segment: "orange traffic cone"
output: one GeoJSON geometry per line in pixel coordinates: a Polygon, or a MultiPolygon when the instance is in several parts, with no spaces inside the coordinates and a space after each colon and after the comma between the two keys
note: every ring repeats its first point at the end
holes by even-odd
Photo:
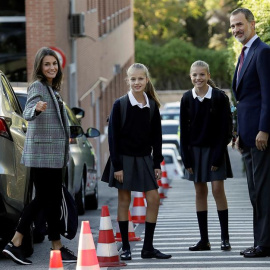
{"type": "MultiPolygon", "coordinates": [[[[129,222],[128,231],[128,240],[131,241],[140,241],[141,239],[140,237],[136,237],[136,235],[134,229],[134,225],[132,221],[131,214],[130,216],[130,211],[128,211],[129,222]]],[[[118,242],[122,241],[121,233],[120,232],[118,222],[117,224],[117,233],[116,231],[115,241],[120,241],[118,242]]]]}
{"type": "Polygon", "coordinates": [[[108,206],[102,206],[101,217],[100,221],[99,236],[97,247],[97,256],[99,263],[100,267],[113,267],[126,266],[126,263],[120,261],[116,244],[114,238],[114,237],[111,220],[108,208],[108,206]]]}
{"type": "Polygon", "coordinates": [[[161,179],[158,179],[157,181],[159,188],[158,187],[158,192],[160,196],[161,199],[167,198],[167,196],[165,196],[161,181],[161,179]]]}
{"type": "Polygon", "coordinates": [[[141,192],[135,192],[134,201],[133,200],[132,217],[132,221],[135,223],[145,223],[146,213],[146,207],[144,202],[143,193],[141,192]]]}
{"type": "Polygon", "coordinates": [[[50,255],[50,257],[49,270],[64,270],[62,260],[61,251],[59,250],[51,250],[50,255]]]}
{"type": "Polygon", "coordinates": [[[164,189],[172,188],[171,187],[169,184],[167,174],[165,161],[163,160],[161,163],[161,168],[162,174],[161,178],[162,186],[164,189]]]}
{"type": "Polygon", "coordinates": [[[78,254],[76,270],[83,270],[87,269],[96,270],[100,270],[100,267],[98,261],[92,234],[90,226],[89,221],[82,221],[81,225],[81,229],[79,241],[78,254]]]}

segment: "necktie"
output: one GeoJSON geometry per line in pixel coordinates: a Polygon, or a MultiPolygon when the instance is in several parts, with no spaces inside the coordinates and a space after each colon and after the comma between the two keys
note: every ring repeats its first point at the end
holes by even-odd
{"type": "Polygon", "coordinates": [[[240,59],[237,75],[237,80],[239,76],[243,65],[244,59],[244,52],[247,47],[244,46],[241,51],[240,59]]]}

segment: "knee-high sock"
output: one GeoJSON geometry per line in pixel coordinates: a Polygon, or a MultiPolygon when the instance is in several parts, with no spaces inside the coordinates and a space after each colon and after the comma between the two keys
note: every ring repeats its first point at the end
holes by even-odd
{"type": "Polygon", "coordinates": [[[154,249],[153,244],[153,240],[154,234],[156,223],[153,223],[145,222],[145,235],[143,247],[144,250],[151,251],[154,249]]]}
{"type": "Polygon", "coordinates": [[[198,211],[197,214],[197,216],[199,227],[201,237],[201,241],[205,243],[209,242],[208,233],[208,220],[207,222],[208,211],[198,211]]]}
{"type": "Polygon", "coordinates": [[[229,240],[228,223],[228,209],[224,210],[219,211],[221,210],[216,211],[218,212],[218,214],[220,223],[221,231],[221,239],[224,240],[229,240]]]}
{"type": "Polygon", "coordinates": [[[128,238],[128,231],[129,221],[118,221],[120,231],[122,239],[122,250],[130,250],[130,246],[128,238]]]}

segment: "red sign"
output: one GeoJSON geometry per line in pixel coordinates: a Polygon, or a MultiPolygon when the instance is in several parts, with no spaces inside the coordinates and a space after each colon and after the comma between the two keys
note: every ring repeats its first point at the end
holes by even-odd
{"type": "Polygon", "coordinates": [[[66,63],[66,57],[63,51],[60,49],[56,47],[50,47],[57,55],[59,60],[62,67],[63,68],[65,67],[66,63]]]}

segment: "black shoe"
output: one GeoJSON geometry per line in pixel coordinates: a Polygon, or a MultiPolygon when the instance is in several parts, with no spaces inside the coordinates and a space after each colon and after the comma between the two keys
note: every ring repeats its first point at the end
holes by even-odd
{"type": "Polygon", "coordinates": [[[169,255],[163,253],[156,249],[152,250],[154,251],[149,251],[142,249],[141,254],[141,258],[145,259],[149,258],[164,259],[168,259],[172,257],[173,256],[169,255]]]}
{"type": "Polygon", "coordinates": [[[2,252],[4,255],[12,259],[15,263],[23,265],[29,265],[33,263],[30,260],[26,259],[24,253],[21,248],[21,246],[19,247],[14,246],[14,244],[10,241],[5,247],[2,252]]]}
{"type": "Polygon", "coordinates": [[[209,242],[202,242],[201,239],[198,243],[190,247],[189,248],[190,251],[202,251],[211,250],[211,246],[209,242]]]}
{"type": "Polygon", "coordinates": [[[240,255],[242,255],[242,256],[247,252],[253,251],[255,248],[253,247],[248,247],[250,248],[246,248],[245,250],[240,251],[240,255]]]}
{"type": "Polygon", "coordinates": [[[250,252],[245,252],[244,255],[245,258],[253,258],[262,257],[266,257],[270,256],[270,250],[269,248],[261,247],[263,246],[258,246],[256,247],[252,250],[248,251],[250,252]]]}
{"type": "Polygon", "coordinates": [[[120,256],[121,260],[131,260],[132,259],[131,255],[131,251],[129,250],[124,250],[121,254],[120,256]]]}
{"type": "Polygon", "coordinates": [[[77,260],[77,258],[72,251],[67,248],[68,247],[62,246],[61,250],[60,248],[62,258],[62,262],[65,263],[69,263],[76,262],[77,260]]]}
{"type": "Polygon", "coordinates": [[[222,240],[221,245],[221,250],[227,251],[231,250],[231,246],[229,240],[222,240]]]}

